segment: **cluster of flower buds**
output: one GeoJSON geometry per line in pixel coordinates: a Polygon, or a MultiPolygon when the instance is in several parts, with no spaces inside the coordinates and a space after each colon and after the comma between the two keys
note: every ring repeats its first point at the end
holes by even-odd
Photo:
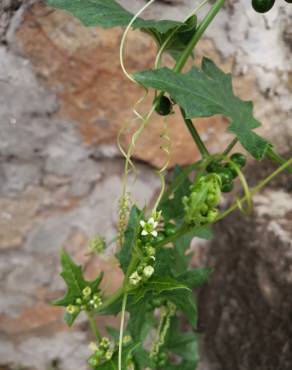
{"type": "Polygon", "coordinates": [[[214,222],[217,217],[219,212],[216,207],[219,205],[221,197],[221,180],[218,174],[212,174],[204,175],[199,178],[190,188],[190,195],[183,197],[183,202],[185,214],[185,220],[187,224],[202,225],[208,224],[214,222]]]}
{"type": "MultiPolygon", "coordinates": [[[[111,360],[115,353],[117,353],[118,349],[118,344],[105,337],[104,337],[97,343],[93,342],[90,344],[90,348],[93,352],[88,361],[89,365],[93,368],[95,368],[106,362],[111,360]]],[[[126,334],[123,338],[123,346],[127,346],[132,340],[131,336],[127,335],[126,334]]],[[[129,364],[132,362],[130,358],[129,360],[129,364]]]]}
{"type": "Polygon", "coordinates": [[[165,353],[162,349],[165,343],[166,337],[170,326],[171,318],[176,314],[177,306],[168,300],[163,303],[163,305],[160,310],[161,320],[164,324],[160,327],[160,331],[157,339],[154,343],[150,353],[150,357],[154,360],[158,368],[164,367],[166,365],[168,357],[166,351],[165,353]]]}
{"type": "Polygon", "coordinates": [[[161,218],[161,212],[154,212],[148,220],[141,220],[140,223],[141,229],[141,233],[140,237],[137,241],[136,247],[142,252],[143,256],[136,270],[129,276],[129,281],[132,286],[137,286],[151,278],[155,270],[154,268],[155,264],[156,257],[156,250],[154,246],[158,235],[158,229],[161,218]]]}
{"type": "Polygon", "coordinates": [[[99,254],[103,253],[106,247],[106,243],[104,238],[102,236],[98,235],[91,240],[90,241],[88,245],[88,253],[91,254],[99,254]]]}
{"type": "Polygon", "coordinates": [[[66,307],[66,311],[70,314],[73,315],[78,314],[81,310],[86,311],[92,311],[99,308],[102,304],[102,299],[99,292],[97,292],[93,293],[91,288],[88,286],[82,290],[82,296],[76,299],[74,304],[71,304],[66,307]]]}
{"type": "Polygon", "coordinates": [[[106,362],[112,359],[115,349],[115,344],[105,337],[103,337],[98,344],[96,343],[92,343],[90,344],[90,348],[93,352],[88,361],[89,365],[94,368],[105,362],[106,362]]]}

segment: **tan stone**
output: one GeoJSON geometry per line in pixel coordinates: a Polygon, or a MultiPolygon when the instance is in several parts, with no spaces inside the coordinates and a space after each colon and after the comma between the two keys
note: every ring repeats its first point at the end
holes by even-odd
{"type": "Polygon", "coordinates": [[[47,326],[53,323],[62,319],[63,314],[63,310],[50,304],[40,302],[31,307],[24,308],[21,314],[16,317],[12,317],[7,315],[1,314],[0,317],[0,330],[7,334],[16,334],[38,329],[44,326],[47,326]]]}
{"type": "Polygon", "coordinates": [[[27,233],[31,228],[36,214],[41,205],[44,194],[43,190],[39,188],[29,188],[22,194],[13,198],[0,198],[0,250],[3,249],[13,248],[19,246],[27,233]]]}
{"type": "MultiPolygon", "coordinates": [[[[122,73],[119,60],[119,46],[123,30],[117,29],[105,30],[98,28],[84,28],[77,20],[63,12],[57,11],[50,11],[46,7],[38,5],[34,7],[27,13],[24,21],[18,32],[18,38],[22,45],[25,52],[29,57],[39,77],[58,95],[60,104],[59,115],[70,119],[78,123],[81,135],[86,143],[93,145],[105,143],[115,143],[117,134],[120,128],[128,123],[128,129],[122,137],[123,144],[127,147],[131,139],[131,134],[138,127],[133,118],[132,108],[144,93],[143,89],[128,81],[122,73]]],[[[164,119],[155,114],[136,146],[135,154],[136,158],[149,162],[159,167],[166,162],[165,153],[159,148],[164,145],[160,135],[165,131],[164,119]]],[[[186,164],[194,161],[200,158],[198,152],[179,114],[168,117],[168,124],[169,136],[173,143],[169,162],[171,167],[174,163],[186,164]]],[[[126,67],[132,72],[146,69],[152,67],[155,59],[155,46],[152,40],[146,35],[140,32],[130,32],[126,46],[126,67]]],[[[226,129],[226,121],[219,116],[198,121],[198,128],[212,151],[217,151],[230,140],[230,135],[220,135],[226,129]]],[[[230,70],[233,63],[232,59],[222,62],[211,41],[205,39],[200,45],[199,56],[203,53],[221,63],[226,70],[230,70]]],[[[146,112],[150,109],[153,96],[152,91],[141,105],[137,108],[142,112],[146,112]]],[[[165,58],[167,64],[171,63],[169,58],[165,58]]]]}

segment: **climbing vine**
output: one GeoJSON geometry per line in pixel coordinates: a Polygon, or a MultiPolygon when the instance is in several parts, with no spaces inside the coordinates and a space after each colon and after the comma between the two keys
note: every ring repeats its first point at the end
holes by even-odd
{"type": "MultiPolygon", "coordinates": [[[[195,237],[209,240],[212,236],[212,225],[236,210],[247,213],[252,210],[252,197],[277,175],[285,170],[291,172],[292,159],[286,160],[278,154],[272,144],[255,132],[261,123],[253,116],[253,103],[244,101],[234,94],[231,75],[224,73],[211,59],[203,58],[201,65],[185,68],[189,60],[195,57],[195,47],[224,4],[224,0],[211,1],[204,0],[181,22],[169,20],[144,20],[140,15],[156,1],[148,1],[136,15],[132,14],[114,0],[46,0],[49,5],[69,12],[76,17],[86,26],[125,27],[120,49],[121,68],[127,78],[144,89],[143,97],[138,97],[133,110],[133,118],[138,124],[127,149],[122,145],[120,140],[126,127],[122,127],[118,137],[118,145],[125,159],[123,188],[119,204],[116,242],[117,250],[116,257],[124,274],[124,279],[119,289],[108,297],[99,287],[104,274],[98,271],[98,277],[92,281],[86,281],[81,266],[77,266],[65,250],[61,252],[62,276],[67,286],[66,295],[53,304],[65,307],[65,321],[71,327],[82,312],[87,316],[94,338],[90,346],[92,354],[88,360],[90,367],[96,370],[116,369],[120,370],[165,369],[194,370],[198,363],[197,306],[193,290],[207,282],[213,272],[208,268],[191,268],[190,242],[195,237]],[[161,182],[161,191],[153,207],[141,209],[132,201],[128,188],[128,177],[131,172],[137,172],[132,157],[141,133],[148,130],[148,124],[157,115],[165,117],[161,135],[161,147],[165,154],[165,163],[157,172],[161,182]],[[165,175],[171,150],[171,143],[168,133],[167,116],[178,112],[201,156],[201,160],[184,168],[175,166],[171,182],[166,186],[165,175]],[[157,55],[153,69],[129,74],[124,58],[127,36],[131,29],[143,31],[157,43],[157,55]],[[228,131],[234,136],[227,148],[220,153],[211,153],[198,133],[194,119],[200,117],[208,117],[219,114],[225,116],[229,122],[228,131]],[[277,169],[253,188],[249,187],[245,172],[247,157],[259,162],[266,157],[280,165],[277,169]],[[96,322],[97,315],[121,315],[119,330],[108,326],[108,337],[102,337],[96,322]],[[233,191],[234,203],[228,208],[223,210],[222,201],[224,194],[232,191],[237,181],[242,190],[238,194],[233,191]],[[151,94],[153,98],[151,106],[146,114],[139,112],[140,103],[151,94]],[[168,53],[173,61],[173,68],[163,66],[162,55],[168,53]],[[189,329],[184,331],[179,323],[182,316],[189,322],[189,329]],[[242,151],[233,153],[236,144],[241,144],[242,151]],[[204,17],[199,14],[203,7],[209,8],[204,17]]],[[[101,254],[108,247],[104,237],[96,236],[88,245],[88,254],[101,254]]],[[[252,0],[252,8],[261,13],[271,10],[276,0],[252,0]]]]}

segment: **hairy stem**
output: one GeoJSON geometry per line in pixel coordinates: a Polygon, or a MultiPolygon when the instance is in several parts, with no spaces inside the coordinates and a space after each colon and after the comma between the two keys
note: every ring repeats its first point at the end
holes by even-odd
{"type": "Polygon", "coordinates": [[[197,30],[184,51],[181,55],[174,68],[175,73],[176,72],[180,72],[184,66],[196,45],[201,38],[207,28],[217,14],[223,6],[225,2],[225,0],[217,0],[216,2],[210,10],[202,21],[197,29],[197,30]]]}
{"type": "Polygon", "coordinates": [[[204,157],[208,157],[210,154],[208,150],[202,140],[191,119],[186,118],[186,115],[183,109],[181,107],[180,109],[181,113],[183,117],[185,123],[193,139],[196,144],[199,151],[203,158],[204,157]]]}

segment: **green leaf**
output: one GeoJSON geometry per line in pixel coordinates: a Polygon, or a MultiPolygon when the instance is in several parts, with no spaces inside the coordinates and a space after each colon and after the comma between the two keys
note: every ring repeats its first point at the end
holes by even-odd
{"type": "Polygon", "coordinates": [[[160,46],[164,45],[164,51],[169,53],[175,60],[178,60],[181,54],[184,50],[190,41],[196,30],[197,26],[197,18],[194,14],[194,16],[190,17],[187,21],[179,26],[174,27],[165,32],[158,32],[154,29],[147,30],[154,38],[158,44],[160,46]]]}
{"type": "MultiPolygon", "coordinates": [[[[114,0],[47,0],[48,5],[67,11],[80,20],[84,26],[90,27],[99,26],[106,28],[121,26],[127,26],[133,18],[133,14],[125,9],[114,0]]],[[[180,22],[165,20],[158,21],[154,20],[146,20],[139,18],[133,23],[133,28],[152,29],[159,32],[165,32],[181,24],[180,22]]]]}
{"type": "Polygon", "coordinates": [[[181,273],[187,269],[189,265],[190,260],[192,257],[193,253],[187,253],[187,251],[190,247],[191,242],[194,237],[197,237],[201,239],[208,240],[212,239],[213,236],[212,231],[209,226],[204,226],[195,229],[185,234],[178,239],[174,241],[174,252],[175,266],[174,270],[176,274],[181,273]]]}
{"type": "MultiPolygon", "coordinates": [[[[94,368],[97,370],[118,370],[118,351],[116,351],[111,360],[108,361],[94,368]]],[[[127,362],[129,358],[129,357],[136,347],[137,348],[139,345],[139,343],[133,343],[123,348],[122,357],[122,369],[126,369],[127,367],[127,362]]]]}
{"type": "Polygon", "coordinates": [[[189,190],[191,183],[187,176],[188,175],[184,176],[184,170],[180,166],[176,166],[174,170],[173,175],[172,181],[170,185],[170,190],[167,192],[169,196],[168,197],[164,197],[159,207],[162,211],[164,217],[166,221],[173,219],[178,220],[184,218],[184,209],[182,201],[182,197],[189,194],[189,190]]]}
{"type": "Polygon", "coordinates": [[[209,268],[198,268],[187,271],[183,272],[183,273],[176,277],[178,281],[186,285],[190,288],[197,288],[201,286],[206,283],[209,279],[211,275],[213,270],[209,268]]]}
{"type": "MultiPolygon", "coordinates": [[[[76,264],[65,250],[61,250],[61,259],[62,271],[60,275],[62,276],[67,286],[67,291],[64,297],[51,303],[54,305],[66,307],[71,304],[74,305],[77,298],[82,298],[82,290],[86,287],[90,287],[93,293],[98,291],[98,287],[103,277],[103,273],[100,273],[96,279],[92,281],[86,281],[83,276],[82,267],[76,264]]],[[[73,324],[79,313],[74,314],[70,314],[66,312],[64,318],[67,324],[70,326],[73,324]]]]}
{"type": "Polygon", "coordinates": [[[165,345],[168,350],[177,354],[184,360],[189,363],[193,363],[193,370],[198,362],[199,358],[199,352],[198,343],[199,337],[196,333],[190,332],[181,332],[179,326],[179,322],[177,317],[174,317],[171,323],[165,345]]]}
{"type": "Polygon", "coordinates": [[[149,87],[166,92],[180,105],[185,112],[187,118],[200,117],[208,117],[219,114],[226,116],[230,119],[230,124],[228,130],[235,135],[246,150],[257,159],[262,159],[270,144],[254,132],[253,130],[261,125],[253,116],[253,106],[251,102],[246,102],[239,99],[233,92],[231,74],[226,74],[217,67],[211,60],[204,58],[201,69],[194,67],[186,74],[179,74],[167,68],[164,68],[152,71],[146,71],[135,74],[136,81],[146,87],[149,87]]]}
{"type": "Polygon", "coordinates": [[[133,356],[138,366],[138,368],[139,370],[143,370],[147,368],[153,369],[155,368],[155,364],[153,360],[150,357],[149,353],[141,346],[138,346],[133,352],[133,356]]]}
{"type": "Polygon", "coordinates": [[[147,304],[151,298],[151,294],[146,294],[139,302],[135,302],[135,297],[135,296],[131,297],[127,310],[130,314],[130,317],[127,328],[129,331],[134,341],[138,341],[143,342],[148,334],[149,330],[153,325],[153,315],[147,311],[147,304]],[[134,301],[134,303],[132,302],[130,301],[134,301]]]}
{"type": "Polygon", "coordinates": [[[162,292],[167,291],[172,291],[180,289],[186,290],[190,290],[186,284],[184,284],[177,280],[171,277],[165,276],[167,277],[154,277],[149,280],[139,287],[134,291],[135,297],[134,296],[135,302],[137,302],[143,298],[147,292],[156,292],[159,296],[162,292]]]}
{"type": "Polygon", "coordinates": [[[188,290],[176,290],[172,292],[164,292],[163,295],[165,297],[174,303],[186,316],[193,327],[196,327],[197,323],[197,306],[192,292],[188,290]]]}
{"type": "Polygon", "coordinates": [[[119,253],[116,254],[121,266],[122,270],[126,273],[128,267],[133,253],[133,248],[135,247],[137,239],[139,235],[140,228],[140,221],[144,214],[134,205],[131,210],[131,211],[127,228],[125,232],[124,239],[124,243],[119,253]]]}

